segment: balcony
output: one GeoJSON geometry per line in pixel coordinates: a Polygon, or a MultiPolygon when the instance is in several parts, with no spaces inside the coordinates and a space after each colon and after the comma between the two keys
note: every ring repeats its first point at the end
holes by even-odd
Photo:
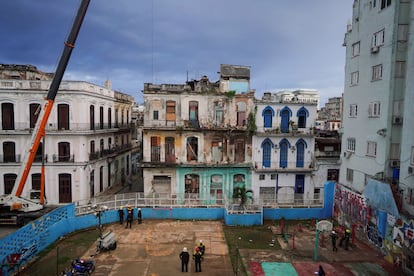
{"type": "Polygon", "coordinates": [[[288,162],[287,161],[286,166],[280,166],[280,162],[278,161],[273,161],[268,163],[266,162],[254,162],[254,170],[257,172],[267,172],[271,171],[284,172],[309,172],[314,171],[314,162],[306,161],[308,162],[302,162],[302,166],[296,166],[298,165],[296,161],[292,162],[288,162]]]}
{"type": "Polygon", "coordinates": [[[74,155],[62,155],[54,154],[53,157],[53,161],[54,163],[63,162],[74,163],[74,155]]]}

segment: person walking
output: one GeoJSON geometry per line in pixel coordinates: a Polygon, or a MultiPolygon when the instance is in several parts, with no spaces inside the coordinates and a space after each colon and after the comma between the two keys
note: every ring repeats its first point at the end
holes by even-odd
{"type": "Polygon", "coordinates": [[[124,219],[124,211],[122,206],[121,205],[118,211],[119,217],[119,221],[122,226],[124,219]]]}
{"type": "Polygon", "coordinates": [[[201,262],[203,258],[199,248],[200,247],[196,246],[195,251],[193,255],[193,258],[195,262],[195,272],[199,272],[203,271],[201,269],[201,262]]]}
{"type": "Polygon", "coordinates": [[[181,260],[181,266],[182,272],[188,272],[188,265],[190,256],[186,247],[185,246],[179,256],[179,257],[181,260]]]}
{"type": "Polygon", "coordinates": [[[333,230],[331,234],[331,238],[332,244],[333,252],[337,252],[338,250],[336,244],[338,237],[338,236],[334,230],[333,230]]]}
{"type": "Polygon", "coordinates": [[[142,213],[141,208],[138,208],[138,216],[137,214],[138,220],[138,224],[141,224],[142,222],[142,213]]]}

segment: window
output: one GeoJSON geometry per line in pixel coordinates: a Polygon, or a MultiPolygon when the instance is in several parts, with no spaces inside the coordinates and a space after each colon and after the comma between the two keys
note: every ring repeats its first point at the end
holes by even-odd
{"type": "Polygon", "coordinates": [[[189,120],[192,121],[198,121],[198,102],[196,101],[190,101],[189,104],[189,120]]]}
{"type": "Polygon", "coordinates": [[[351,104],[350,106],[349,113],[349,117],[355,118],[356,116],[357,118],[357,110],[358,112],[357,104],[351,104]]]}
{"type": "Polygon", "coordinates": [[[413,165],[414,165],[414,147],[412,147],[411,154],[410,164],[413,165]]]}
{"type": "Polygon", "coordinates": [[[339,170],[337,169],[328,169],[327,172],[327,181],[334,181],[338,182],[339,180],[339,170]]]}
{"type": "Polygon", "coordinates": [[[277,174],[271,174],[271,180],[276,180],[277,178],[277,174]]]}
{"type": "Polygon", "coordinates": [[[353,180],[353,170],[348,168],[347,167],[346,179],[347,181],[352,182],[353,180]]]}
{"type": "Polygon", "coordinates": [[[175,121],[176,119],[176,102],[174,101],[167,101],[166,104],[166,120],[169,121],[175,121]]]}
{"type": "Polygon", "coordinates": [[[222,126],[223,122],[224,115],[223,114],[223,103],[221,102],[215,102],[214,107],[215,108],[214,121],[215,126],[222,126]]]}
{"type": "Polygon", "coordinates": [[[360,52],[360,42],[357,42],[353,44],[352,47],[352,57],[359,56],[360,52]]]}
{"type": "Polygon", "coordinates": [[[369,105],[368,113],[369,117],[379,117],[380,115],[380,102],[371,102],[369,105]]]}
{"type": "Polygon", "coordinates": [[[354,152],[355,152],[356,146],[356,142],[355,138],[348,138],[347,141],[347,151],[354,152]]]}
{"type": "Polygon", "coordinates": [[[16,180],[17,176],[16,174],[4,174],[4,194],[11,194],[16,180]]]}
{"type": "Polygon", "coordinates": [[[112,116],[111,118],[112,115],[111,108],[108,108],[108,128],[111,128],[112,127],[111,122],[112,124],[112,116]]]}
{"type": "Polygon", "coordinates": [[[15,145],[15,143],[13,142],[3,142],[3,161],[4,163],[11,162],[16,162],[15,145]]]}
{"type": "Polygon", "coordinates": [[[90,105],[90,130],[94,130],[95,129],[94,114],[94,106],[92,105],[90,105]]]}
{"type": "Polygon", "coordinates": [[[259,180],[265,180],[265,175],[264,174],[260,174],[259,176],[259,180]]]}
{"type": "Polygon", "coordinates": [[[377,147],[377,143],[372,141],[367,141],[367,153],[366,155],[371,157],[375,157],[376,155],[377,147]]]}
{"type": "Polygon", "coordinates": [[[65,162],[70,161],[71,158],[70,153],[70,143],[66,142],[59,142],[58,145],[58,161],[61,162],[65,162]]]}
{"type": "Polygon", "coordinates": [[[391,0],[381,0],[381,10],[391,5],[391,0]]]}
{"type": "Polygon", "coordinates": [[[373,66],[372,69],[372,81],[381,80],[382,78],[382,64],[378,64],[380,65],[373,66]]]}
{"type": "Polygon", "coordinates": [[[274,111],[271,107],[267,106],[262,112],[262,114],[264,122],[264,127],[267,128],[271,128],[272,126],[272,118],[274,115],[274,111]]]}
{"type": "Polygon", "coordinates": [[[300,139],[296,144],[296,167],[301,168],[305,167],[304,166],[304,162],[305,150],[306,144],[304,140],[302,139],[300,139]]]}
{"type": "Polygon", "coordinates": [[[288,133],[289,131],[289,125],[290,119],[292,116],[292,112],[288,107],[284,107],[280,112],[281,122],[281,132],[284,133],[288,133]]]}
{"type": "Polygon", "coordinates": [[[59,104],[58,107],[58,129],[61,130],[69,130],[69,105],[67,104],[59,104]]]}
{"type": "Polygon", "coordinates": [[[395,78],[403,78],[405,77],[406,67],[406,62],[404,61],[396,61],[395,72],[395,78]]]}
{"type": "Polygon", "coordinates": [[[299,174],[295,176],[295,194],[303,194],[304,192],[305,179],[305,175],[301,174],[299,174]]]}
{"type": "Polygon", "coordinates": [[[283,139],[280,143],[279,145],[280,149],[280,160],[279,166],[282,168],[287,168],[288,164],[288,150],[290,147],[290,146],[289,142],[285,139],[283,139]]]}
{"type": "Polygon", "coordinates": [[[262,143],[261,145],[262,149],[262,167],[265,168],[270,168],[271,164],[271,158],[273,145],[272,141],[268,138],[266,138],[262,143]]]}
{"type": "Polygon", "coordinates": [[[409,25],[407,24],[399,24],[398,27],[398,35],[397,37],[398,41],[407,41],[408,35],[409,25]]]}
{"type": "Polygon", "coordinates": [[[1,107],[2,111],[2,129],[5,130],[14,130],[14,105],[11,103],[2,103],[1,107]]]}
{"type": "Polygon", "coordinates": [[[306,128],[306,119],[309,115],[309,114],[306,108],[303,107],[299,109],[297,113],[298,121],[298,128],[306,128]]]}
{"type": "Polygon", "coordinates": [[[31,103],[29,107],[30,117],[30,128],[35,128],[36,122],[37,120],[41,109],[40,104],[36,103],[31,103]]]}
{"type": "Polygon", "coordinates": [[[189,137],[187,140],[187,161],[197,161],[198,159],[198,138],[196,137],[189,137]]]}
{"type": "Polygon", "coordinates": [[[378,47],[383,45],[384,43],[384,30],[381,30],[381,31],[374,33],[373,37],[372,38],[372,45],[373,47],[377,46],[378,47]]]}
{"type": "Polygon", "coordinates": [[[246,103],[244,102],[238,102],[237,105],[237,126],[245,126],[246,124],[246,103]]]}
{"type": "Polygon", "coordinates": [[[158,114],[159,116],[158,110],[154,110],[153,113],[153,120],[158,120],[159,118],[158,114]]]}
{"type": "Polygon", "coordinates": [[[173,137],[165,137],[165,162],[168,163],[175,163],[175,145],[174,147],[175,142],[175,138],[173,137]]]}
{"type": "Polygon", "coordinates": [[[356,72],[352,72],[351,75],[351,84],[350,82],[351,86],[353,86],[358,85],[359,81],[359,71],[354,71],[356,72]]]}
{"type": "Polygon", "coordinates": [[[154,136],[152,137],[151,138],[151,162],[159,162],[160,160],[160,137],[154,136]]]}
{"type": "Polygon", "coordinates": [[[103,129],[104,127],[104,109],[101,105],[100,110],[100,129],[103,129]]]}

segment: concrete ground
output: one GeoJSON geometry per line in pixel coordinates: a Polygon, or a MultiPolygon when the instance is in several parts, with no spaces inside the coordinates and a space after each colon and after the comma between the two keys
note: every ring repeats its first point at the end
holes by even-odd
{"type": "MultiPolygon", "coordinates": [[[[126,229],[125,225],[115,224],[106,227],[105,231],[112,230],[116,235],[117,247],[114,251],[102,252],[95,256],[96,265],[96,269],[93,275],[100,275],[104,276],[117,275],[143,275],[147,276],[168,275],[182,275],[179,255],[183,247],[187,247],[191,255],[193,250],[201,239],[206,247],[206,251],[202,265],[202,272],[195,275],[234,275],[233,272],[223,231],[219,221],[170,221],[144,220],[142,224],[138,224],[135,219],[131,229],[126,229]]],[[[189,272],[185,275],[194,275],[195,273],[194,261],[190,260],[189,267],[189,272]]],[[[92,246],[83,257],[88,258],[95,253],[95,246],[92,246]]]]}

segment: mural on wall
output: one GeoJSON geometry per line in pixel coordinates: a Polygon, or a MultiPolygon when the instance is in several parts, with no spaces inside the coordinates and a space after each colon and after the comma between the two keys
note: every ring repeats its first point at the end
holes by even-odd
{"type": "Polygon", "coordinates": [[[392,235],[392,240],[395,245],[401,248],[404,245],[409,248],[409,249],[414,250],[414,224],[413,220],[406,222],[401,219],[397,219],[396,223],[393,228],[392,235]]]}
{"type": "Polygon", "coordinates": [[[19,252],[17,252],[7,255],[5,259],[1,260],[1,266],[0,275],[2,275],[4,270],[7,276],[10,272],[11,272],[15,271],[21,264],[26,262],[34,257],[38,251],[37,245],[34,242],[33,244],[27,247],[21,248],[19,252]]]}
{"type": "Polygon", "coordinates": [[[366,201],[364,196],[356,193],[355,192],[340,185],[336,183],[335,193],[334,216],[342,226],[345,224],[362,226],[365,228],[372,215],[372,210],[366,205],[366,201]]]}

